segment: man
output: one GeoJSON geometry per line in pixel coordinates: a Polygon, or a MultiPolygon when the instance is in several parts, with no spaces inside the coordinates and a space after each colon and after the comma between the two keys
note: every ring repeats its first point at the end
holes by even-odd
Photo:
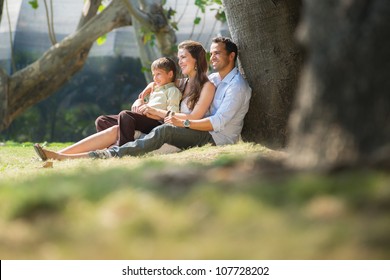
{"type": "Polygon", "coordinates": [[[216,145],[234,144],[238,141],[243,125],[244,118],[249,108],[249,102],[251,95],[251,89],[246,81],[235,66],[238,50],[236,44],[232,42],[229,38],[222,37],[218,37],[213,39],[210,49],[211,58],[210,59],[211,65],[216,72],[208,76],[210,80],[217,87],[214,99],[210,109],[211,115],[199,120],[187,120],[178,122],[173,116],[166,118],[166,124],[157,127],[142,139],[127,143],[120,147],[116,146],[105,150],[89,152],[89,156],[93,158],[124,157],[128,155],[135,156],[144,154],[160,148],[165,143],[170,144],[182,149],[209,144],[216,145]]]}

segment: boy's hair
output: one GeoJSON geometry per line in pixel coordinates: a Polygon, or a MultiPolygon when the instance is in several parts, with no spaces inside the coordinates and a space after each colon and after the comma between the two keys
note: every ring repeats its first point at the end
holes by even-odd
{"type": "Polygon", "coordinates": [[[233,52],[235,53],[234,61],[236,62],[238,54],[238,48],[236,44],[229,38],[228,37],[224,37],[220,36],[221,37],[216,37],[212,39],[212,43],[222,43],[225,45],[225,49],[226,49],[228,55],[233,52]]]}
{"type": "Polygon", "coordinates": [[[177,80],[176,79],[177,71],[176,64],[171,58],[165,57],[161,57],[163,58],[159,58],[152,62],[151,69],[161,69],[167,72],[167,73],[171,71],[173,72],[172,82],[177,80]]]}

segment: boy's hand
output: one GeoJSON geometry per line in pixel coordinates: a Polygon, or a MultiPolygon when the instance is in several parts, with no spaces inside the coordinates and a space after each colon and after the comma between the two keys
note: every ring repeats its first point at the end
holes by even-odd
{"type": "Polygon", "coordinates": [[[155,115],[156,110],[155,109],[155,108],[148,106],[150,105],[144,104],[142,105],[138,108],[139,112],[140,113],[146,115],[155,115]]]}
{"type": "Polygon", "coordinates": [[[141,113],[140,111],[140,107],[144,105],[144,103],[143,99],[137,99],[132,105],[131,109],[132,111],[137,113],[141,113]]]}
{"type": "Polygon", "coordinates": [[[155,108],[151,107],[146,104],[145,104],[139,107],[139,113],[140,113],[148,117],[149,118],[157,120],[161,120],[162,119],[158,116],[155,108]]]}

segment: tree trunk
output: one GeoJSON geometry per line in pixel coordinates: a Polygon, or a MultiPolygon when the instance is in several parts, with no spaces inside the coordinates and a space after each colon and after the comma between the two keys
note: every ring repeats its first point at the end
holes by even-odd
{"type": "MultiPolygon", "coordinates": [[[[162,56],[166,56],[175,59],[176,57],[176,50],[173,48],[176,43],[176,36],[175,32],[171,26],[163,8],[163,0],[126,0],[125,3],[132,17],[132,21],[134,28],[140,53],[140,58],[142,65],[145,69],[148,69],[152,62],[156,59],[162,56]],[[145,33],[149,32],[152,32],[155,37],[155,42],[144,42],[145,33]]],[[[152,77],[150,71],[144,71],[144,74],[147,81],[151,81],[152,77]]]]}
{"type": "Polygon", "coordinates": [[[301,53],[294,39],[294,31],[298,22],[301,5],[301,0],[280,1],[274,0],[224,0],[228,24],[233,40],[238,44],[240,62],[246,77],[252,89],[252,97],[248,114],[245,119],[245,123],[242,135],[244,140],[258,142],[273,147],[281,147],[285,145],[287,136],[287,123],[302,61],[301,53]]]}
{"type": "Polygon", "coordinates": [[[295,166],[324,168],[347,164],[366,164],[375,159],[375,155],[390,157],[390,153],[386,154],[380,152],[381,148],[389,150],[390,139],[390,35],[390,2],[381,0],[321,1],[312,1],[306,0],[304,20],[300,27],[300,37],[308,51],[308,57],[305,64],[298,94],[298,99],[290,121],[291,135],[289,146],[292,156],[290,162],[295,166]]]}
{"type": "Polygon", "coordinates": [[[133,23],[135,35],[137,40],[137,44],[139,48],[139,54],[142,65],[144,71],[143,71],[145,78],[148,82],[152,81],[152,75],[149,67],[153,61],[159,57],[161,57],[161,52],[158,50],[156,45],[152,45],[149,41],[145,45],[144,39],[144,35],[142,31],[141,33],[141,24],[137,21],[139,20],[133,20],[133,23]]]}
{"type": "Polygon", "coordinates": [[[3,69],[0,68],[0,127],[7,126],[5,125],[9,122],[8,119],[7,109],[8,107],[8,76],[4,73],[3,69]]]}
{"type": "Polygon", "coordinates": [[[0,23],[1,23],[3,11],[4,0],[0,0],[0,23]]]}

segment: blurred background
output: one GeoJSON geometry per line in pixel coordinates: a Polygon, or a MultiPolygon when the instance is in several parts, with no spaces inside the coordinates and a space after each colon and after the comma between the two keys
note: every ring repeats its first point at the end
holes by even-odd
{"type": "MultiPolygon", "coordinates": [[[[147,83],[143,74],[133,26],[127,26],[113,31],[106,35],[102,44],[95,43],[90,52],[83,69],[76,74],[57,92],[42,102],[32,107],[14,121],[8,129],[0,133],[0,141],[12,140],[17,142],[32,141],[37,142],[41,141],[60,142],[74,141],[95,132],[94,121],[100,114],[114,114],[123,109],[127,110],[147,83]]],[[[8,2],[8,9],[5,9],[0,26],[0,66],[6,73],[11,74],[37,60],[51,45],[48,33],[47,17],[45,8],[42,1],[38,1],[40,6],[36,9],[32,8],[29,0],[13,0],[8,2]]],[[[202,13],[193,0],[183,1],[167,0],[164,9],[172,9],[176,11],[175,17],[178,22],[177,43],[188,38],[202,42],[207,50],[209,47],[211,38],[220,33],[227,34],[227,25],[215,19],[215,13],[209,9],[202,13]],[[193,23],[197,17],[202,18],[198,25],[193,23]]],[[[83,7],[83,1],[76,0],[53,1],[53,13],[54,31],[58,42],[76,30],[83,7]]]]}

